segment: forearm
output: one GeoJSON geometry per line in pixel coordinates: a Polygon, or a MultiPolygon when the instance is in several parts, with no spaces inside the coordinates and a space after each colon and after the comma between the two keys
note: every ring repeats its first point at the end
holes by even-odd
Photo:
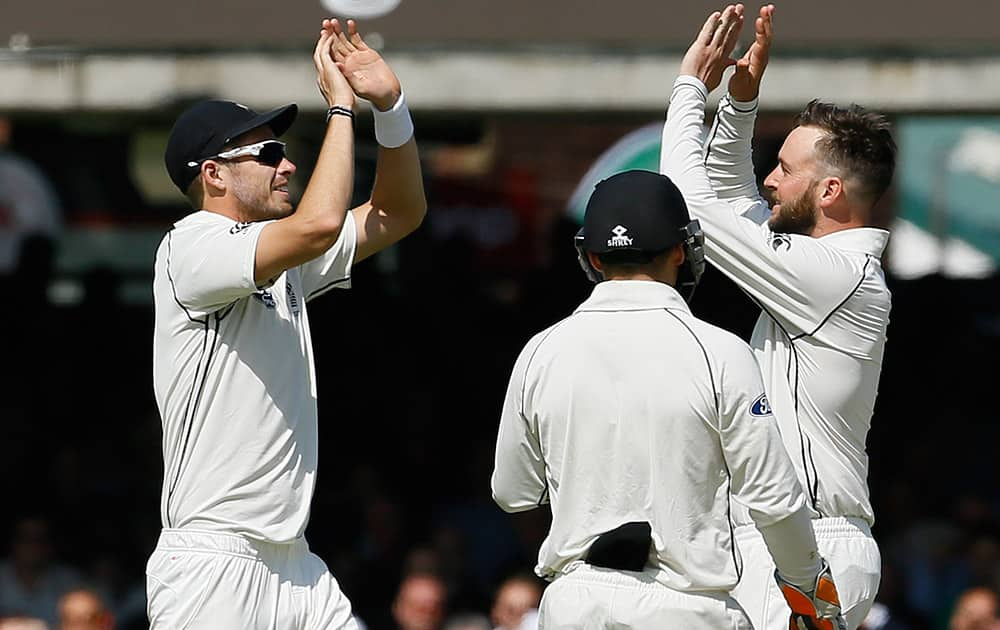
{"type": "Polygon", "coordinates": [[[728,200],[737,199],[744,199],[755,202],[760,199],[753,168],[751,144],[758,107],[757,99],[747,102],[734,101],[730,95],[721,98],[712,128],[706,139],[705,154],[705,166],[713,189],[719,198],[728,200]]]}
{"type": "Polygon", "coordinates": [[[427,206],[423,184],[423,177],[415,138],[411,137],[405,144],[396,148],[380,147],[371,201],[373,207],[379,211],[389,215],[412,231],[420,225],[426,213],[427,206]]]}
{"type": "Polygon", "coordinates": [[[821,561],[807,506],[800,509],[786,518],[765,526],[757,526],[780,574],[786,581],[807,591],[811,591],[814,587],[817,575],[822,567],[821,561]]]}
{"type": "Polygon", "coordinates": [[[707,176],[703,162],[701,132],[703,124],[707,91],[703,83],[695,77],[682,75],[675,80],[661,140],[660,172],[670,177],[682,192],[692,214],[696,215],[700,209],[718,201],[707,176]]]}
{"type": "Polygon", "coordinates": [[[350,204],[354,181],[354,143],[353,118],[341,115],[334,115],[330,119],[315,167],[299,204],[293,217],[304,225],[315,225],[321,241],[317,254],[327,249],[338,237],[350,204]]]}

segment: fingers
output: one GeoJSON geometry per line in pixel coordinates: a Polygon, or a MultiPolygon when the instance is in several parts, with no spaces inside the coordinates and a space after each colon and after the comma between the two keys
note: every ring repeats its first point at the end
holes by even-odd
{"type": "MultiPolygon", "coordinates": [[[[712,36],[711,43],[712,47],[724,48],[732,34],[734,27],[742,26],[743,12],[743,4],[728,5],[721,14],[721,18],[712,36]]],[[[735,46],[735,39],[733,43],[735,46]]]]}
{"type": "Polygon", "coordinates": [[[734,5],[728,5],[723,11],[710,40],[709,45],[716,47],[720,47],[723,40],[731,24],[732,17],[734,12],[734,5]]]}
{"type": "Polygon", "coordinates": [[[697,40],[704,45],[709,45],[711,42],[714,34],[721,21],[721,13],[717,11],[709,15],[698,36],[697,40]]]}
{"type": "MultiPolygon", "coordinates": [[[[334,24],[334,34],[333,49],[336,61],[341,61],[352,53],[358,50],[335,19],[334,24]]],[[[356,25],[353,25],[353,20],[348,20],[348,29],[354,28],[356,34],[356,25]]]]}
{"type": "Polygon", "coordinates": [[[314,61],[317,71],[322,71],[323,67],[323,57],[329,57],[330,40],[331,36],[330,20],[323,20],[322,27],[313,55],[314,61]]]}
{"type": "Polygon", "coordinates": [[[760,9],[760,16],[755,22],[755,30],[758,41],[765,40],[760,43],[770,43],[773,37],[773,19],[774,5],[766,5],[760,9]]]}
{"type": "Polygon", "coordinates": [[[722,43],[722,52],[727,59],[730,57],[737,44],[744,21],[744,17],[742,9],[742,5],[737,5],[735,18],[731,22],[727,30],[722,43]]]}
{"type": "Polygon", "coordinates": [[[342,72],[342,67],[335,58],[335,47],[338,42],[337,33],[342,31],[340,24],[336,19],[323,19],[322,28],[313,56],[318,75],[317,80],[320,91],[329,105],[339,104],[343,106],[353,106],[354,93],[342,72]]]}
{"type": "Polygon", "coordinates": [[[361,36],[358,32],[356,22],[353,20],[348,20],[348,37],[351,43],[359,50],[365,50],[369,48],[363,40],[361,36]]]}

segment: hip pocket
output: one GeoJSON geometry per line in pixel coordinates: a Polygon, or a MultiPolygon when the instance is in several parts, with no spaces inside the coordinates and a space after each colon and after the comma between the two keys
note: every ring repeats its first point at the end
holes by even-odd
{"type": "Polygon", "coordinates": [[[150,630],[183,630],[190,626],[218,586],[216,582],[226,559],[206,553],[183,551],[155,551],[148,561],[146,571],[147,595],[147,613],[150,623],[150,630]]]}

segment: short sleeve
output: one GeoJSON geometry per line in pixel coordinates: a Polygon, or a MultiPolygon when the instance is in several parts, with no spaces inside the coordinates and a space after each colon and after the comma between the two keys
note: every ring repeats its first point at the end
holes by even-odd
{"type": "Polygon", "coordinates": [[[339,236],[336,242],[322,255],[300,266],[303,290],[307,301],[336,288],[350,288],[350,276],[355,254],[357,242],[357,230],[353,214],[348,212],[339,236]]]}
{"type": "Polygon", "coordinates": [[[215,222],[208,224],[200,222],[173,229],[166,237],[166,252],[165,271],[176,300],[193,318],[211,313],[258,290],[254,280],[256,246],[262,230],[268,222],[241,223],[215,222]]]}

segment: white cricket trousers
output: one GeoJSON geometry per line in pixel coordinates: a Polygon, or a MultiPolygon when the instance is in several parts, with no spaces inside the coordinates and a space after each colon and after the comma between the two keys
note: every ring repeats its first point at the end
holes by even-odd
{"type": "Polygon", "coordinates": [[[544,590],[539,612],[538,630],[752,630],[749,619],[732,598],[723,592],[688,593],[669,588],[654,580],[655,570],[636,572],[612,570],[582,564],[576,568],[557,578],[544,590]]]}
{"type": "MultiPolygon", "coordinates": [[[[881,572],[881,558],[878,546],[867,523],[861,519],[837,517],[814,519],[812,522],[820,554],[830,565],[847,625],[850,630],[857,629],[871,608],[879,587],[881,572]]],[[[735,529],[735,540],[744,562],[741,581],[731,593],[747,613],[757,630],[788,630],[790,611],[774,580],[775,567],[761,535],[754,525],[743,525],[735,529]]]]}
{"type": "Polygon", "coordinates": [[[146,568],[147,608],[151,630],[357,630],[358,625],[352,615],[350,603],[323,561],[309,550],[304,538],[288,544],[274,544],[252,540],[241,536],[192,530],[163,529],[146,568]]]}

